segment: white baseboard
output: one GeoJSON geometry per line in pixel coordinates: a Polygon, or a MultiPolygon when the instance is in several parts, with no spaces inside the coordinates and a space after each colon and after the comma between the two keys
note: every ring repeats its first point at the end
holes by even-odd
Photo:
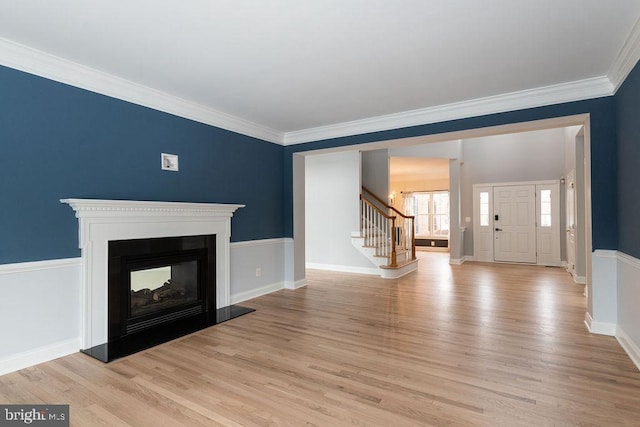
{"type": "Polygon", "coordinates": [[[380,270],[376,268],[359,267],[340,265],[325,264],[313,263],[306,263],[306,268],[311,269],[323,270],[330,271],[340,272],[361,274],[381,276],[380,270]]]}
{"type": "Polygon", "coordinates": [[[298,289],[307,285],[306,279],[302,279],[294,282],[285,282],[284,285],[285,289],[289,289],[294,290],[298,289]]]}
{"type": "Polygon", "coordinates": [[[616,336],[617,325],[613,323],[598,322],[594,321],[590,313],[585,313],[585,318],[584,322],[586,326],[590,333],[611,336],[616,336]]]}
{"type": "Polygon", "coordinates": [[[231,295],[230,302],[231,300],[231,304],[236,304],[264,295],[280,290],[285,288],[285,282],[277,282],[269,285],[247,291],[231,295]]]}
{"type": "Polygon", "coordinates": [[[455,259],[451,258],[449,264],[454,265],[460,265],[468,261],[474,261],[474,260],[473,256],[464,256],[459,259],[455,259]]]}
{"type": "Polygon", "coordinates": [[[65,356],[78,352],[81,346],[81,342],[80,337],[35,349],[8,357],[0,360],[0,375],[2,375],[42,363],[47,362],[65,356]]]}
{"type": "Polygon", "coordinates": [[[586,285],[587,281],[586,277],[584,276],[573,276],[573,279],[576,284],[585,285],[586,285]]]}
{"type": "Polygon", "coordinates": [[[633,362],[640,371],[640,349],[626,333],[621,327],[618,327],[615,336],[617,340],[633,362]]]}

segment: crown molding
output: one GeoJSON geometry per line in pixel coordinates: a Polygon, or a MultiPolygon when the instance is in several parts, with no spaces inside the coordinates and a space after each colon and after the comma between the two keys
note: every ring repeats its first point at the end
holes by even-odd
{"type": "Polygon", "coordinates": [[[283,132],[216,110],[204,106],[131,81],[49,54],[14,42],[0,37],[0,64],[15,69],[108,96],[192,120],[274,143],[282,144],[284,137],[283,132]]]}
{"type": "Polygon", "coordinates": [[[285,133],[284,138],[284,146],[347,136],[362,134],[459,119],[555,104],[608,96],[614,94],[614,87],[606,76],[602,76],[583,80],[531,89],[471,100],[364,119],[285,133]]]}
{"type": "Polygon", "coordinates": [[[283,132],[160,91],[5,39],[0,38],[0,64],[15,69],[108,96],[266,141],[286,146],[322,140],[453,120],[613,95],[640,58],[640,19],[636,24],[607,75],[593,78],[454,103],[295,131],[283,132]]]}
{"type": "Polygon", "coordinates": [[[617,56],[608,73],[608,77],[614,87],[614,93],[622,84],[628,75],[640,59],[640,20],[638,20],[617,56]]]}

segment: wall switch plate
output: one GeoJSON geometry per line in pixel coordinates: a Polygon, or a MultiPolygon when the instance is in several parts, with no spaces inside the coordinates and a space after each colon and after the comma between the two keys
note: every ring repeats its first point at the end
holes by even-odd
{"type": "Polygon", "coordinates": [[[471,217],[465,217],[465,221],[466,223],[470,223],[471,221],[471,217]]]}
{"type": "Polygon", "coordinates": [[[161,170],[177,171],[179,170],[178,163],[178,155],[173,154],[161,153],[161,170]]]}

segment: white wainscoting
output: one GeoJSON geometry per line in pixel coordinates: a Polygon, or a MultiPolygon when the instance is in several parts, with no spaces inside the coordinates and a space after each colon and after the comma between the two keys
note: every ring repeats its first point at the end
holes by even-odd
{"type": "MultiPolygon", "coordinates": [[[[77,352],[81,346],[81,295],[82,285],[81,258],[52,260],[0,265],[0,323],[2,327],[0,335],[0,375],[8,373],[77,352]]],[[[230,243],[230,300],[234,304],[285,288],[285,247],[292,244],[292,239],[281,238],[230,243]],[[256,268],[260,268],[260,276],[256,276],[256,268]]],[[[302,281],[291,282],[289,287],[294,289],[304,285],[302,281]]]]}
{"type": "MultiPolygon", "coordinates": [[[[2,327],[0,351],[0,375],[70,354],[80,349],[81,298],[81,258],[55,260],[0,265],[0,288],[2,295],[0,302],[0,323],[2,327]]],[[[297,288],[304,285],[304,281],[292,282],[285,281],[285,251],[292,243],[292,239],[284,238],[231,243],[231,300],[233,304],[285,288],[297,288]],[[261,275],[256,277],[256,268],[261,268],[261,275]]],[[[598,275],[611,285],[613,279],[617,285],[617,318],[615,322],[595,322],[587,316],[591,331],[615,336],[640,370],[640,260],[619,252],[608,251],[602,259],[606,271],[599,272],[599,263],[594,263],[594,276],[598,275]]]]}
{"type": "Polygon", "coordinates": [[[595,250],[592,255],[592,290],[593,311],[589,314],[591,318],[585,318],[585,322],[590,331],[594,333],[614,336],[617,322],[617,272],[618,268],[617,263],[617,252],[614,250],[595,250]]]}
{"type": "Polygon", "coordinates": [[[293,239],[281,238],[231,243],[230,247],[231,257],[230,267],[231,283],[231,303],[235,304],[285,288],[285,248],[293,239]]]}
{"type": "Polygon", "coordinates": [[[76,352],[80,349],[81,306],[81,258],[53,260],[0,265],[0,323],[1,327],[0,342],[0,375],[76,352]]]}
{"type": "Polygon", "coordinates": [[[617,256],[618,272],[617,271],[618,280],[617,296],[618,314],[618,322],[615,335],[618,340],[640,371],[640,260],[618,251],[617,256]]]}

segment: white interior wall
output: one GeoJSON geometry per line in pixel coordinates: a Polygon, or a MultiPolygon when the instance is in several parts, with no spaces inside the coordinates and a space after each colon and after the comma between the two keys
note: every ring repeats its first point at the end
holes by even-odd
{"type": "Polygon", "coordinates": [[[306,156],[305,171],[305,211],[306,265],[311,268],[322,268],[347,271],[359,271],[375,267],[351,244],[351,234],[359,230],[360,203],[359,198],[361,184],[360,175],[360,152],[354,150],[327,154],[310,155],[306,156]]]}
{"type": "Polygon", "coordinates": [[[575,152],[576,174],[576,196],[577,200],[576,211],[576,261],[575,268],[577,276],[586,280],[586,271],[587,265],[586,258],[586,254],[591,251],[591,247],[587,248],[585,236],[586,219],[584,213],[586,212],[585,195],[586,190],[585,175],[585,167],[584,158],[585,154],[584,139],[584,135],[575,135],[575,152]]]}
{"type": "Polygon", "coordinates": [[[461,188],[460,184],[461,174],[461,167],[459,159],[450,159],[449,164],[450,200],[450,232],[449,241],[450,263],[457,264],[464,262],[464,255],[463,240],[465,231],[462,227],[461,214],[461,188]]]}
{"type": "MultiPolygon", "coordinates": [[[[575,171],[576,189],[575,187],[577,201],[576,208],[576,257],[575,268],[576,274],[582,282],[586,280],[586,257],[587,249],[585,243],[585,216],[580,214],[585,212],[585,196],[584,137],[582,131],[582,126],[573,126],[565,128],[565,171],[564,175],[567,176],[572,170],[575,171]]],[[[566,226],[566,205],[565,194],[564,192],[561,204],[563,220],[563,231],[566,226]]],[[[563,260],[566,260],[566,239],[562,247],[563,260]]]]}
{"type": "Polygon", "coordinates": [[[293,242],[285,245],[285,281],[286,287],[294,289],[305,285],[306,281],[306,264],[305,260],[306,254],[306,216],[305,212],[306,186],[306,161],[305,156],[298,154],[294,154],[292,158],[293,164],[293,186],[293,242]]]}
{"type": "Polygon", "coordinates": [[[425,144],[402,147],[397,147],[389,148],[389,157],[413,157],[436,158],[455,159],[463,160],[462,140],[450,140],[452,141],[437,142],[433,142],[425,144]]]}
{"type": "Polygon", "coordinates": [[[362,186],[366,187],[377,196],[385,201],[390,191],[389,164],[389,156],[388,149],[380,149],[382,150],[362,151],[361,156],[362,186]]]}
{"type": "MultiPolygon", "coordinates": [[[[465,221],[473,218],[473,184],[530,181],[557,180],[565,174],[565,132],[563,127],[536,131],[477,138],[463,140],[464,163],[461,167],[461,208],[462,226],[467,228],[464,234],[464,255],[473,256],[473,221],[465,221]]],[[[561,245],[564,245],[564,233],[561,233],[561,245]]]]}

